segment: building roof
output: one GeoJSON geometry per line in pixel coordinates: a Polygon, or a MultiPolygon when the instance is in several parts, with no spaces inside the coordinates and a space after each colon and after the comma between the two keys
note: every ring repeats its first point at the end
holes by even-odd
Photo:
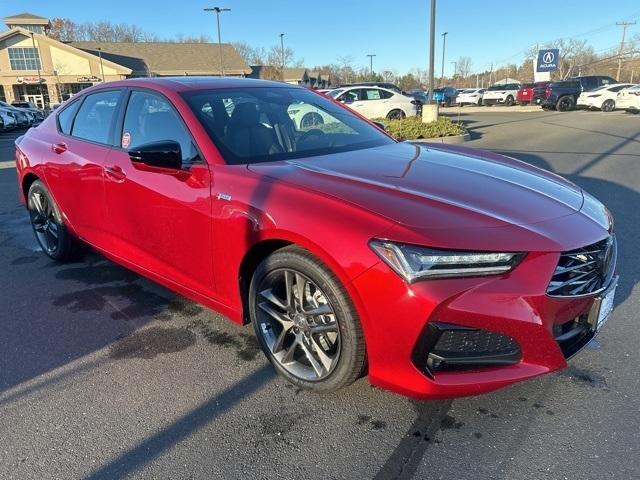
{"type": "Polygon", "coordinates": [[[285,81],[290,80],[300,80],[304,79],[305,74],[307,74],[307,68],[284,68],[283,75],[285,81]]]}
{"type": "MultiPolygon", "coordinates": [[[[157,75],[161,76],[172,75],[221,75],[218,45],[211,43],[142,42],[131,43],[119,42],[66,42],[69,45],[98,56],[100,50],[103,58],[127,67],[133,71],[133,75],[157,75]]],[[[250,74],[251,69],[231,44],[222,44],[222,52],[224,73],[234,75],[250,74]]]]}
{"type": "Polygon", "coordinates": [[[48,18],[39,16],[25,12],[20,14],[6,17],[2,20],[8,25],[25,24],[31,24],[46,25],[50,22],[48,18]]]}
{"type": "MultiPolygon", "coordinates": [[[[98,55],[95,55],[91,52],[81,50],[42,34],[29,31],[19,26],[0,32],[0,41],[13,36],[21,35],[28,38],[33,36],[38,43],[42,42],[55,45],[62,49],[66,50],[82,57],[97,60],[98,55]]],[[[120,75],[128,75],[132,73],[132,70],[126,66],[108,59],[104,57],[105,64],[115,69],[120,75]]]]}

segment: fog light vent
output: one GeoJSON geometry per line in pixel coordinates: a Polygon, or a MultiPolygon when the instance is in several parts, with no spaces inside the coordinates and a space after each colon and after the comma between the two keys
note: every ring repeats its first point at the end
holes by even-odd
{"type": "Polygon", "coordinates": [[[428,375],[447,370],[459,370],[510,365],[518,363],[521,357],[521,351],[515,340],[508,336],[490,331],[437,322],[430,322],[427,327],[426,333],[414,350],[413,358],[415,363],[423,368],[428,375]]]}

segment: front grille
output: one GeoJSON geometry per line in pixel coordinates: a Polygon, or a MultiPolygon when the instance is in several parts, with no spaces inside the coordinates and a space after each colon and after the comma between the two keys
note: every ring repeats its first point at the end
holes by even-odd
{"type": "Polygon", "coordinates": [[[600,291],[606,287],[611,279],[615,270],[617,251],[617,243],[614,235],[588,246],[562,253],[552,278],[547,289],[547,295],[564,297],[587,295],[600,291]]]}

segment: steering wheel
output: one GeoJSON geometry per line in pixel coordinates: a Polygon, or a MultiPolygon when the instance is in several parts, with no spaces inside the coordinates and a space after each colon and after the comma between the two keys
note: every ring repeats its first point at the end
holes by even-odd
{"type": "Polygon", "coordinates": [[[325,134],[322,130],[315,128],[317,129],[311,129],[302,134],[297,141],[303,143],[315,138],[319,139],[325,136],[325,134]]]}

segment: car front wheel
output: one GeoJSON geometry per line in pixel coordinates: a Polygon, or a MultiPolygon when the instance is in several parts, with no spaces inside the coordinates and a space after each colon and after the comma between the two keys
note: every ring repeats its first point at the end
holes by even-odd
{"type": "Polygon", "coordinates": [[[297,247],[286,247],[267,257],[257,268],[252,279],[249,294],[249,311],[259,343],[264,352],[277,371],[291,382],[302,388],[318,392],[331,392],[350,384],[362,373],[365,363],[365,346],[363,334],[355,309],[336,276],[314,256],[307,251],[297,247]]]}
{"type": "Polygon", "coordinates": [[[611,99],[609,99],[602,103],[601,110],[604,112],[611,112],[616,109],[615,108],[615,101],[611,99]]]}
{"type": "Polygon", "coordinates": [[[78,242],[65,225],[59,210],[48,190],[41,181],[37,180],[31,184],[27,196],[27,205],[33,230],[39,245],[45,254],[56,261],[65,261],[74,258],[78,250],[78,242]]]}

